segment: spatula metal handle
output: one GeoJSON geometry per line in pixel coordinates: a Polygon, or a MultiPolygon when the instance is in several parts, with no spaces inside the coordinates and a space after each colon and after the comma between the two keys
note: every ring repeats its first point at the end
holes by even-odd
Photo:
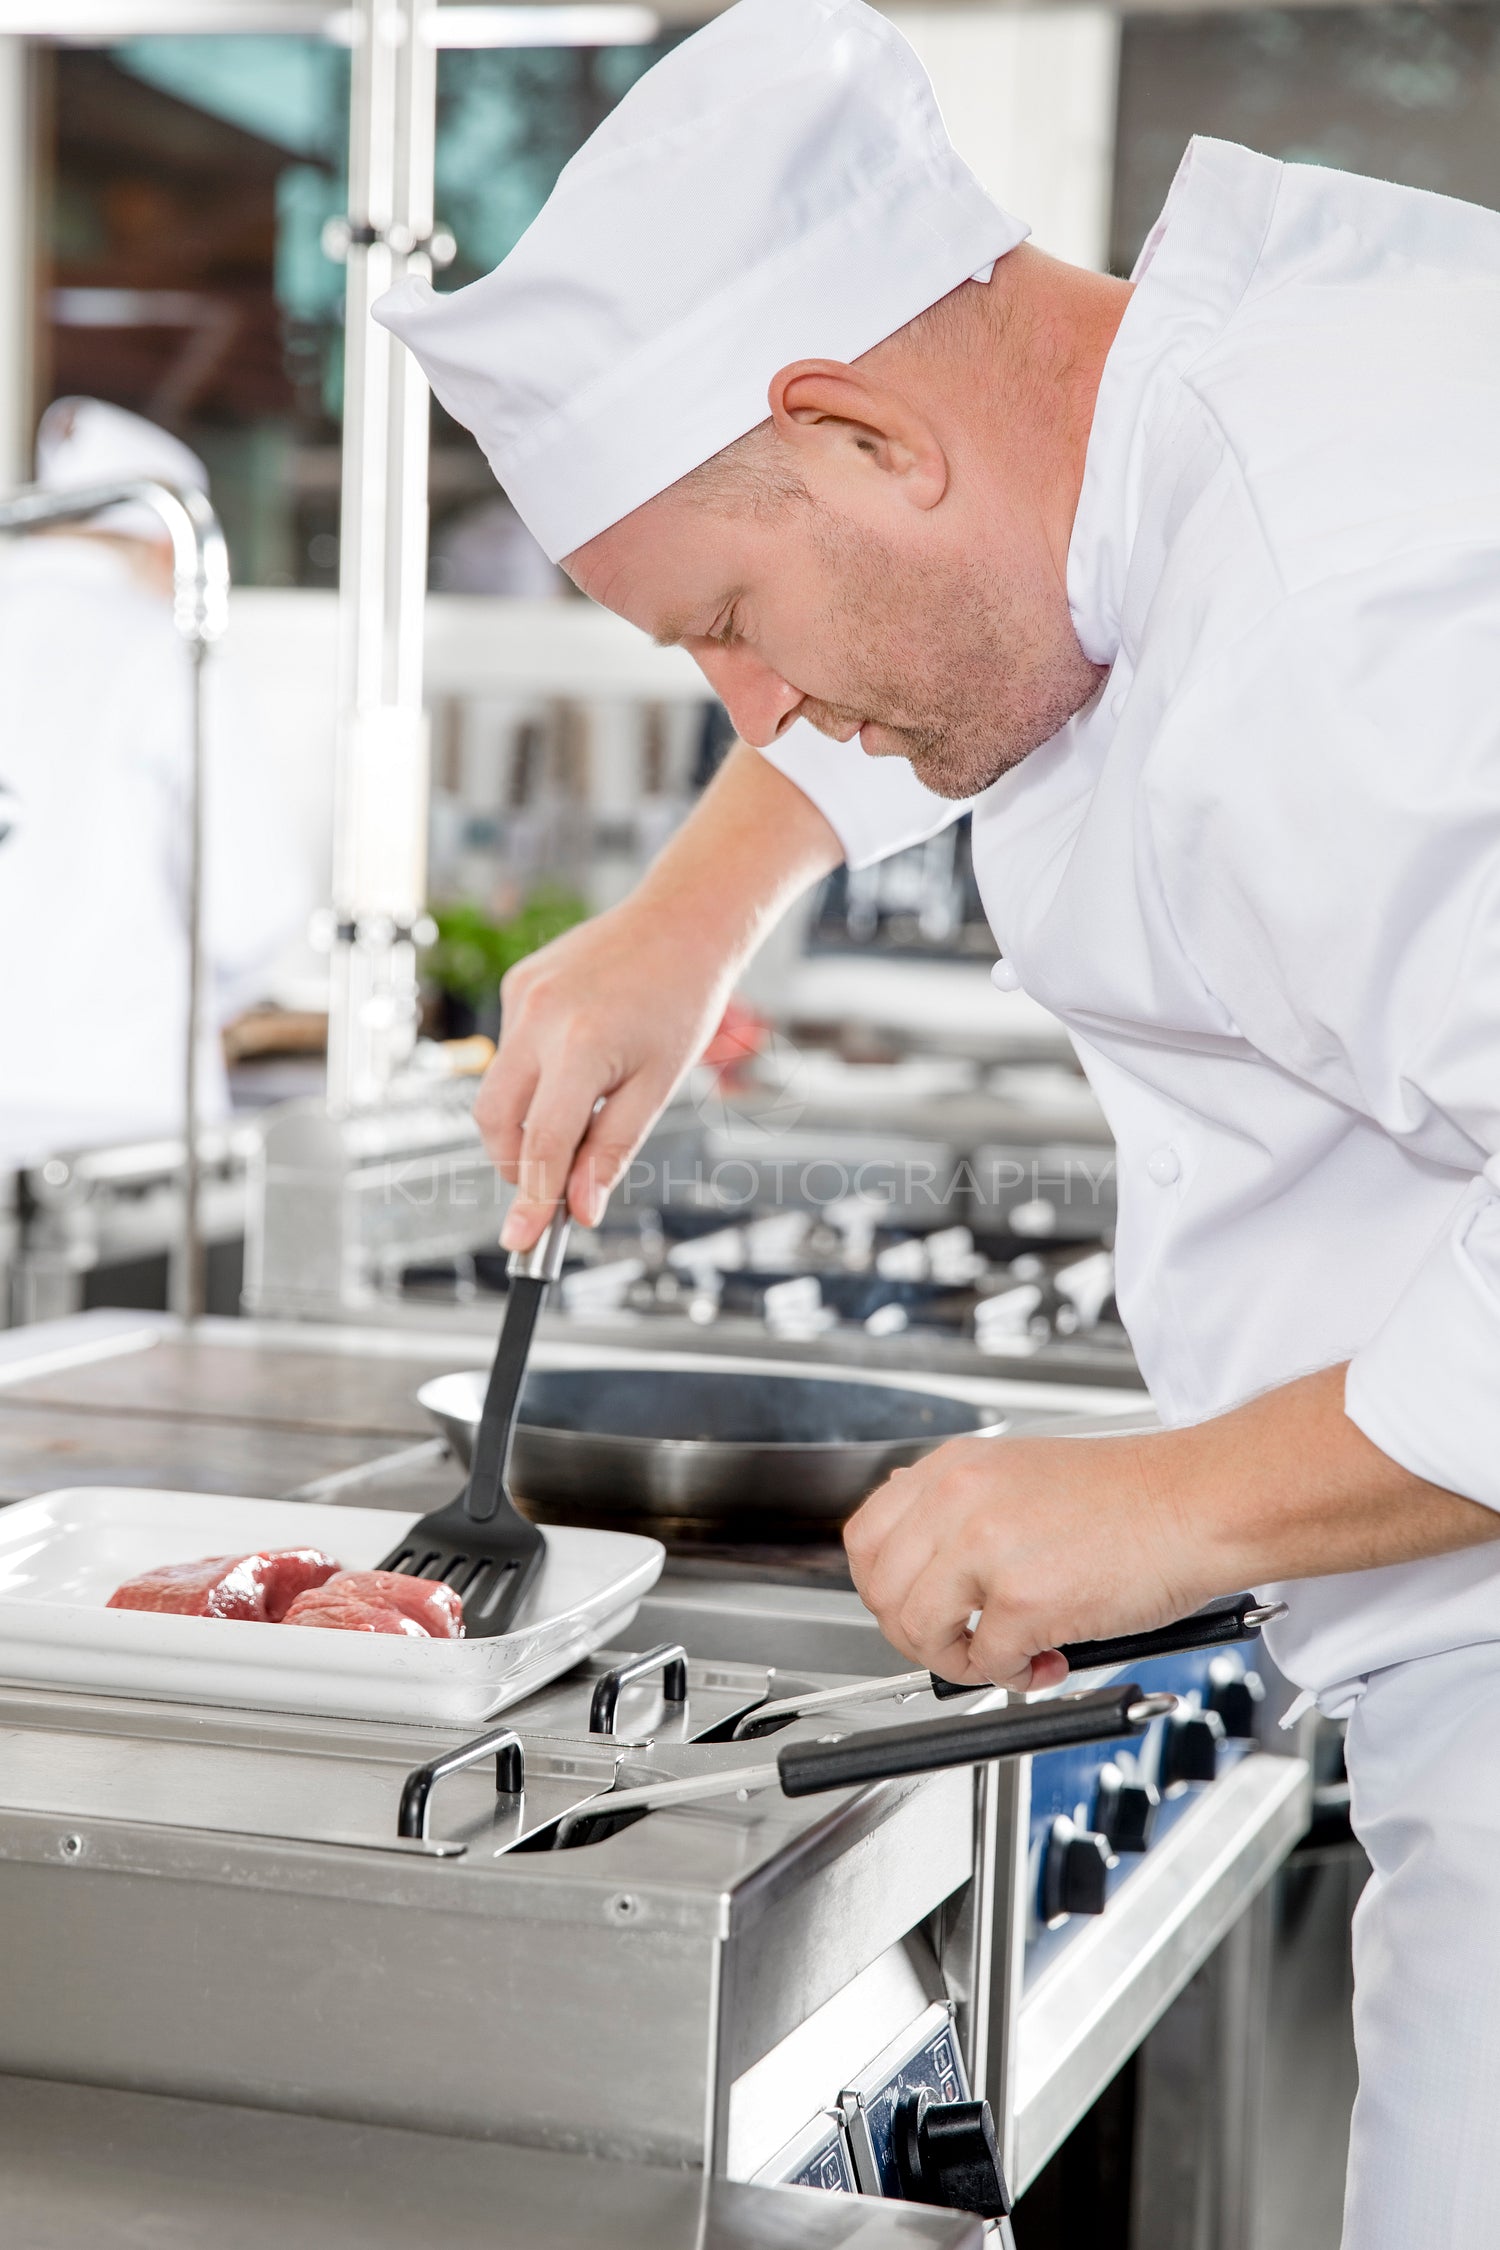
{"type": "Polygon", "coordinates": [[[535,1244],[528,1250],[511,1252],[507,1261],[507,1276],[512,1279],[521,1278],[549,1284],[561,1278],[571,1223],[565,1205],[559,1205],[535,1244]]]}

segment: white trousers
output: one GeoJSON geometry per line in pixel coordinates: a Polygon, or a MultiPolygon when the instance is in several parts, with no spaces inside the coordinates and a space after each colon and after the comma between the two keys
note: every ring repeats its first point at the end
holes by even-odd
{"type": "Polygon", "coordinates": [[[1371,1674],[1348,1721],[1348,1753],[1354,1825],[1374,1868],[1354,1921],[1354,2023],[1360,2077],[1352,2128],[1342,2250],[1500,2250],[1500,1644],[1485,1644],[1371,1674]]]}

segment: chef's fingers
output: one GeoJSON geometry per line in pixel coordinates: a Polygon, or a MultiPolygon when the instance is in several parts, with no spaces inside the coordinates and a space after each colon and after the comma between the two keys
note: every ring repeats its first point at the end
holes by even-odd
{"type": "MultiPolygon", "coordinates": [[[[585,1050],[566,1051],[554,1065],[540,1074],[524,1123],[517,1174],[517,1193],[502,1227],[501,1242],[506,1249],[525,1249],[535,1243],[564,1196],[578,1148],[586,1133],[598,1099],[609,1091],[607,1067],[585,1050]]],[[[583,1211],[574,1209],[573,1217],[583,1219],[583,1211]]]]}
{"type": "MultiPolygon", "coordinates": [[[[939,1660],[968,1659],[969,1622],[983,1606],[986,1589],[967,1557],[955,1552],[952,1542],[930,1536],[926,1540],[908,1535],[891,1542],[897,1552],[882,1558],[876,1589],[881,1596],[881,1628],[915,1661],[935,1671],[942,1668],[939,1660]]],[[[967,1668],[955,1676],[969,1678],[967,1668]]]]}
{"type": "Polygon", "coordinates": [[[968,1625],[985,1599],[984,1582],[961,1525],[956,1527],[940,1490],[930,1491],[907,1511],[866,1566],[861,1596],[876,1616],[885,1637],[914,1661],[964,1684],[979,1684],[985,1676],[968,1662],[968,1625]]]}
{"type": "Polygon", "coordinates": [[[894,1647],[940,1676],[968,1686],[995,1684],[1020,1692],[1056,1685],[1067,1675],[1066,1661],[1055,1651],[1026,1652],[1002,1606],[992,1598],[974,1564],[953,1545],[958,1529],[943,1502],[942,1483],[947,1471],[940,1450],[911,1468],[896,1471],[845,1527],[845,1540],[855,1587],[894,1647]],[[981,1612],[973,1635],[968,1621],[981,1612]]]}
{"type": "Polygon", "coordinates": [[[583,1224],[595,1227],[602,1218],[608,1197],[670,1095],[671,1085],[656,1075],[640,1071],[607,1097],[597,1109],[579,1147],[568,1177],[568,1207],[583,1224]]]}
{"type": "Polygon", "coordinates": [[[1036,1651],[1029,1659],[1018,1653],[1013,1630],[1008,1645],[987,1656],[981,1653],[978,1631],[970,1638],[969,1649],[970,1666],[985,1680],[1015,1692],[1034,1692],[1060,1685],[1068,1678],[1068,1662],[1056,1649],[1036,1651]]]}
{"type": "Polygon", "coordinates": [[[1057,1649],[1030,1650],[1026,1630],[999,1604],[988,1606],[970,1637],[968,1653],[972,1666],[991,1683],[1017,1692],[1035,1691],[1061,1684],[1068,1676],[1068,1663],[1057,1649]]]}
{"type": "Polygon", "coordinates": [[[474,1106],[474,1117],[491,1160],[505,1182],[515,1187],[519,1178],[524,1124],[537,1085],[538,1071],[534,1058],[509,1055],[503,1050],[485,1073],[474,1106]]]}
{"type": "Polygon", "coordinates": [[[967,1441],[958,1440],[942,1446],[912,1466],[894,1471],[845,1528],[845,1541],[855,1588],[882,1622],[929,1559],[939,1536],[948,1536],[955,1521],[954,1501],[962,1495],[953,1474],[964,1467],[962,1449],[967,1441]]]}
{"type": "Polygon", "coordinates": [[[995,1684],[974,1660],[971,1637],[965,1628],[955,1634],[947,1645],[938,1650],[927,1663],[927,1669],[944,1679],[963,1686],[976,1687],[995,1684]]]}
{"type": "MultiPolygon", "coordinates": [[[[961,1626],[948,1626],[948,1638],[939,1645],[943,1625],[928,1633],[922,1615],[903,1615],[902,1623],[919,1652],[917,1660],[939,1676],[966,1685],[990,1684],[1018,1692],[1036,1691],[1061,1684],[1069,1676],[1067,1661],[1057,1649],[1027,1650],[1026,1634],[1004,1604],[992,1598],[981,1612],[970,1611],[961,1626]]],[[[943,1589],[936,1594],[940,1622],[952,1600],[965,1598],[943,1589]]],[[[925,1582],[913,1591],[912,1610],[932,1596],[933,1589],[925,1582]]],[[[937,1575],[929,1570],[928,1581],[937,1575]]]]}
{"type": "Polygon", "coordinates": [[[843,1536],[851,1573],[857,1591],[869,1607],[874,1608],[868,1589],[880,1557],[899,1524],[918,1504],[925,1489],[924,1462],[897,1470],[871,1494],[845,1526],[843,1536]]]}
{"type": "Polygon", "coordinates": [[[1067,1679],[1069,1672],[1068,1661],[1057,1648],[1038,1652],[1032,1659],[1030,1667],[1031,1677],[1030,1684],[1033,1689],[1042,1689],[1060,1685],[1067,1679]]]}
{"type": "Polygon", "coordinates": [[[1067,1674],[1064,1661],[1032,1661],[1052,1654],[1027,1645],[1027,1631],[1016,1606],[995,1583],[993,1561],[975,1546],[973,1521],[955,1520],[936,1494],[898,1527],[878,1560],[871,1580],[883,1632],[903,1651],[930,1670],[965,1684],[988,1683],[1019,1690],[1049,1685],[1067,1674]]]}
{"type": "MultiPolygon", "coordinates": [[[[917,1503],[895,1524],[876,1554],[867,1559],[862,1571],[861,1598],[880,1620],[883,1630],[910,1633],[906,1610],[912,1592],[942,1550],[941,1510],[917,1503]]],[[[968,1616],[966,1610],[955,1613],[960,1620],[968,1616]]],[[[978,1607],[977,1598],[968,1608],[978,1607]]]]}

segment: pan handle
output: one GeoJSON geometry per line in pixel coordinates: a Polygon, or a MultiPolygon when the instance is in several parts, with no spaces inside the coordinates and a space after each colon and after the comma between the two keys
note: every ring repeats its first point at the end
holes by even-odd
{"type": "Polygon", "coordinates": [[[426,1839],[429,1801],[436,1782],[495,1755],[497,1794],[520,1794],[524,1785],[524,1756],[520,1736],[510,1727],[495,1728],[408,1773],[401,1794],[397,1833],[402,1839],[426,1839]]]}
{"type": "MultiPolygon", "coordinates": [[[[1287,1612],[1285,1603],[1260,1604],[1255,1595],[1246,1592],[1227,1605],[1215,1605],[1151,1631],[1060,1646],[1071,1672],[1147,1662],[1156,1657],[1226,1645],[1257,1636],[1262,1626],[1287,1612]]],[[[940,1701],[975,1693],[977,1685],[951,1682],[933,1674],[932,1691],[940,1701]]]]}
{"type": "Polygon", "coordinates": [[[662,1644],[607,1671],[596,1684],[591,1701],[588,1728],[589,1733],[607,1735],[613,1732],[620,1693],[626,1685],[659,1670],[663,1672],[663,1694],[667,1703],[681,1705],[687,1701],[688,1687],[686,1652],[681,1644],[662,1644]]]}
{"type": "Polygon", "coordinates": [[[1135,1682],[1080,1695],[852,1735],[831,1742],[785,1745],[776,1760],[784,1794],[795,1797],[1007,1757],[1033,1754],[1145,1732],[1151,1721],[1176,1707],[1175,1696],[1145,1694],[1135,1682]]]}
{"type": "Polygon", "coordinates": [[[925,1772],[1135,1734],[1176,1707],[1176,1696],[1144,1693],[1131,1682],[1102,1690],[976,1715],[964,1715],[811,1743],[784,1746],[775,1762],[718,1770],[605,1793],[563,1815],[556,1828],[553,1849],[567,1849],[600,1823],[617,1824],[648,1811],[748,1795],[779,1784],[786,1796],[798,1796],[925,1772]]]}
{"type": "Polygon", "coordinates": [[[1285,1603],[1261,1604],[1254,1594],[1246,1593],[1223,1605],[1215,1605],[1153,1631],[1064,1645],[1061,1651],[1073,1671],[1146,1661],[1153,1657],[1222,1646],[1257,1636],[1262,1626],[1287,1612],[1285,1603]]]}

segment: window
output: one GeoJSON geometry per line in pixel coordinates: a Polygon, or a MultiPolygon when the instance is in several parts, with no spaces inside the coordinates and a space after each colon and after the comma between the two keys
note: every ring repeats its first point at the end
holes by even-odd
{"type": "MultiPolygon", "coordinates": [[[[331,586],[337,582],[344,271],[322,249],[323,226],[345,206],[348,52],[314,37],[206,36],[140,37],[105,46],[43,50],[42,299],[35,401],[75,392],[107,398],[171,427],[207,461],[238,584],[331,586]]],[[[597,48],[446,51],[440,55],[436,206],[460,248],[441,285],[453,288],[494,266],[532,220],[568,157],[668,42],[597,48]]],[[[492,476],[469,436],[436,412],[431,477],[437,582],[483,571],[483,542],[470,518],[496,503],[492,476]]]]}

